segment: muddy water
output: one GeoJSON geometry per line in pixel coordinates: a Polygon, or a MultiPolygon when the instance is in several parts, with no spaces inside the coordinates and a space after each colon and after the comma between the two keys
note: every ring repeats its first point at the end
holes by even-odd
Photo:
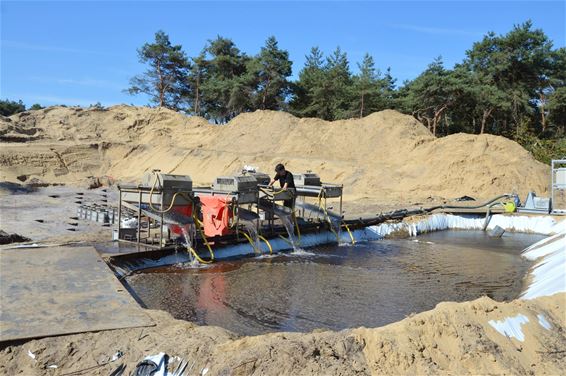
{"type": "Polygon", "coordinates": [[[147,307],[167,310],[175,317],[203,324],[220,326],[241,334],[250,335],[273,331],[308,331],[318,328],[341,329],[361,326],[376,327],[400,320],[412,313],[433,309],[437,303],[444,301],[464,301],[486,295],[498,300],[509,300],[517,297],[522,287],[522,280],[530,264],[519,256],[522,249],[543,237],[535,235],[515,234],[506,233],[501,239],[491,239],[481,232],[445,231],[402,240],[384,240],[347,246],[325,246],[309,250],[310,254],[282,255],[220,263],[202,269],[161,268],[131,276],[126,280],[147,307]]]}

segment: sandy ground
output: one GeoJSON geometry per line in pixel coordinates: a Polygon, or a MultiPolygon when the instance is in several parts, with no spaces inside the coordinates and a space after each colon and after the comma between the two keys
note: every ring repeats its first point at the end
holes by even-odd
{"type": "MultiPolygon", "coordinates": [[[[481,199],[512,191],[525,195],[530,189],[544,196],[548,185],[548,169],[517,144],[502,137],[459,134],[437,139],[413,118],[393,111],[383,111],[361,119],[327,122],[316,119],[299,119],[281,112],[263,111],[240,115],[225,126],[210,125],[203,119],[183,116],[167,110],[117,106],[105,110],[54,107],[0,119],[0,181],[23,183],[66,183],[68,187],[32,195],[14,196],[0,186],[0,229],[19,233],[40,241],[58,244],[109,240],[109,229],[90,224],[73,225],[77,189],[98,200],[102,192],[83,190],[96,178],[104,184],[138,180],[143,172],[156,168],[166,172],[191,175],[197,184],[209,184],[217,175],[237,173],[244,164],[253,165],[270,172],[274,164],[283,161],[294,173],[313,169],[326,181],[345,184],[347,214],[373,214],[401,207],[428,206],[465,195],[481,199]]],[[[436,308],[384,327],[305,333],[278,333],[241,338],[221,328],[197,326],[188,322],[175,320],[163,311],[147,311],[156,323],[156,327],[107,331],[39,339],[27,342],[0,345],[0,375],[107,375],[121,363],[127,364],[127,375],[144,356],[163,351],[190,360],[192,376],[208,369],[208,375],[347,374],[561,374],[566,367],[566,293],[549,297],[501,303],[485,298],[463,303],[441,303],[436,308]],[[520,313],[531,319],[523,326],[524,342],[504,336],[488,325],[488,320],[499,320],[520,313]],[[544,314],[552,329],[544,329],[537,321],[537,314],[544,314]],[[125,355],[114,362],[109,361],[118,350],[125,355]]]]}
{"type": "Polygon", "coordinates": [[[189,174],[197,184],[210,184],[216,176],[238,173],[244,165],[252,165],[270,173],[276,163],[283,162],[294,173],[310,170],[319,173],[324,181],[343,183],[347,200],[372,200],[407,203],[436,197],[449,199],[466,195],[484,198],[515,191],[524,197],[529,189],[542,195],[546,194],[549,178],[549,168],[538,162],[518,144],[503,137],[484,135],[457,134],[437,139],[421,124],[412,117],[390,110],[375,113],[364,118],[329,122],[310,118],[300,119],[283,112],[263,111],[241,114],[225,126],[212,125],[202,118],[184,116],[169,110],[126,106],[115,106],[106,110],[56,107],[21,113],[8,118],[0,118],[0,181],[29,182],[35,179],[43,182],[87,185],[90,177],[99,177],[104,181],[139,181],[143,172],[158,168],[167,173],[189,174]]]}
{"type": "MultiPolygon", "coordinates": [[[[541,374],[558,375],[566,366],[566,293],[552,296],[528,301],[516,300],[509,303],[500,303],[485,297],[471,302],[439,304],[436,309],[418,314],[396,323],[379,328],[359,328],[337,332],[320,330],[309,333],[276,333],[252,337],[240,337],[221,328],[202,326],[174,319],[167,312],[146,310],[157,326],[146,328],[124,329],[46,338],[25,342],[0,345],[0,375],[67,375],[72,372],[83,375],[107,375],[121,364],[127,364],[127,375],[143,357],[162,351],[189,360],[192,366],[191,375],[199,375],[206,368],[209,375],[289,375],[316,374],[339,375],[368,374],[378,375],[387,374],[541,374]],[[488,320],[500,320],[520,313],[526,315],[530,321],[523,326],[524,341],[506,337],[496,331],[488,324],[488,320]],[[551,325],[551,330],[544,329],[536,319],[542,313],[551,325]],[[109,361],[118,350],[125,355],[114,362],[109,361]]],[[[82,220],[74,232],[67,232],[69,218],[75,212],[77,192],[84,192],[82,201],[98,201],[108,193],[100,189],[92,191],[67,187],[48,187],[26,195],[0,195],[4,226],[10,229],[31,229],[22,233],[43,243],[68,244],[108,241],[111,229],[82,220]],[[39,218],[45,219],[42,224],[34,221],[39,218]]],[[[359,203],[353,202],[348,204],[354,211],[359,203]]],[[[374,203],[376,209],[388,209],[374,203]]]]}
{"type": "Polygon", "coordinates": [[[129,373],[144,356],[163,352],[189,360],[192,365],[191,375],[200,375],[205,368],[209,375],[285,375],[426,374],[475,374],[560,375],[566,367],[566,321],[564,313],[566,306],[566,293],[526,301],[518,300],[508,303],[496,302],[486,297],[463,303],[441,303],[434,310],[418,314],[382,328],[360,328],[338,332],[326,331],[315,331],[311,333],[277,333],[240,338],[218,327],[200,327],[190,323],[173,319],[167,313],[159,311],[147,311],[156,323],[156,327],[117,330],[40,339],[4,348],[0,353],[0,373],[7,375],[62,375],[72,373],[94,375],[107,375],[121,363],[126,364],[129,373]],[[500,320],[520,313],[529,318],[529,322],[523,325],[524,341],[504,336],[489,326],[489,320],[500,320]],[[551,330],[543,329],[536,317],[542,313],[551,325],[551,330]],[[108,362],[117,351],[123,352],[124,356],[113,362],[108,362]]]}

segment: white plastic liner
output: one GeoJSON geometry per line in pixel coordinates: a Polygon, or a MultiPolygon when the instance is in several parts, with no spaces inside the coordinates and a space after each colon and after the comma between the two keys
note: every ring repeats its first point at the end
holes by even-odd
{"type": "Polygon", "coordinates": [[[523,251],[523,256],[528,259],[536,261],[529,274],[530,283],[521,296],[524,299],[531,299],[542,296],[546,296],[561,292],[566,292],[566,219],[554,225],[554,229],[557,233],[550,237],[542,240],[534,244],[523,251]]]}
{"type": "MultiPolygon", "coordinates": [[[[412,236],[428,232],[451,229],[468,230],[482,230],[486,218],[468,215],[459,216],[447,214],[434,214],[413,222],[385,223],[358,230],[352,231],[353,238],[357,241],[377,240],[396,233],[400,233],[412,236]]],[[[561,228],[566,226],[566,221],[559,224],[550,216],[528,216],[495,214],[492,217],[487,228],[489,230],[498,225],[508,231],[535,233],[549,235],[558,232],[561,228]]],[[[151,267],[190,262],[189,255],[185,252],[178,253],[162,257],[158,260],[143,259],[120,264],[115,270],[120,274],[151,267]]],[[[249,243],[237,244],[220,248],[214,248],[215,259],[219,260],[254,255],[254,250],[249,243]]],[[[301,249],[329,243],[337,242],[336,236],[330,232],[303,234],[300,243],[301,249]]],[[[293,250],[289,240],[279,238],[268,240],[274,253],[293,250]]],[[[343,229],[340,236],[340,243],[350,243],[351,239],[349,233],[343,229]]],[[[260,247],[263,254],[270,252],[265,242],[261,242],[260,247]]],[[[205,250],[201,250],[203,257],[207,256],[205,250]]]]}
{"type": "Polygon", "coordinates": [[[508,317],[502,320],[490,320],[488,323],[496,330],[501,334],[508,337],[517,339],[522,342],[524,341],[524,335],[522,329],[522,325],[529,322],[529,318],[522,314],[518,314],[517,316],[512,317],[508,317]]]}

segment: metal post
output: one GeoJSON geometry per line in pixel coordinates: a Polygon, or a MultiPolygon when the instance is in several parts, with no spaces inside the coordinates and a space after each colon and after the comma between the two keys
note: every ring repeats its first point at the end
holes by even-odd
{"type": "Polygon", "coordinates": [[[339,238],[341,237],[341,233],[342,223],[344,219],[343,216],[343,210],[342,206],[343,202],[343,186],[342,184],[342,189],[340,193],[339,213],[340,219],[341,217],[341,222],[339,226],[339,233],[338,231],[339,238]]]}
{"type": "Polygon", "coordinates": [[[141,238],[141,215],[142,211],[141,207],[142,199],[142,192],[143,191],[139,190],[138,209],[138,221],[137,226],[138,224],[137,233],[137,242],[139,245],[141,238]]]}
{"type": "Polygon", "coordinates": [[[236,222],[235,226],[236,230],[236,238],[238,242],[240,238],[239,227],[239,219],[240,215],[239,211],[240,209],[239,205],[237,205],[233,197],[232,204],[236,206],[236,210],[235,210],[237,218],[236,217],[236,222]]]}
{"type": "Polygon", "coordinates": [[[259,194],[258,192],[257,207],[257,212],[258,216],[257,223],[257,233],[261,235],[260,230],[261,226],[260,209],[260,205],[259,201],[260,199],[259,194]]]}
{"type": "Polygon", "coordinates": [[[119,187],[119,198],[118,217],[118,240],[120,240],[121,232],[121,225],[122,207],[122,191],[119,187]]]}
{"type": "Polygon", "coordinates": [[[163,246],[163,213],[161,213],[160,230],[160,241],[159,248],[161,249],[163,246]]]}
{"type": "Polygon", "coordinates": [[[240,208],[241,210],[239,203],[237,205],[237,218],[236,227],[237,231],[239,229],[240,217],[240,208]]]}
{"type": "Polygon", "coordinates": [[[270,220],[271,226],[270,224],[271,230],[272,235],[274,232],[274,221],[275,203],[275,198],[274,196],[271,198],[272,202],[272,211],[270,214],[270,220]]]}
{"type": "Polygon", "coordinates": [[[151,219],[148,215],[147,220],[148,225],[148,229],[147,232],[148,230],[147,237],[148,241],[151,241],[151,219]]]}

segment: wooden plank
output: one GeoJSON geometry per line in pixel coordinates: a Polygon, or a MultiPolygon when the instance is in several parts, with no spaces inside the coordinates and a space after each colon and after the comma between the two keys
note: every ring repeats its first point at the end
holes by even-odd
{"type": "Polygon", "coordinates": [[[155,325],[152,321],[118,280],[93,247],[48,247],[44,248],[10,249],[0,250],[0,341],[9,341],[84,332],[155,325]]]}

